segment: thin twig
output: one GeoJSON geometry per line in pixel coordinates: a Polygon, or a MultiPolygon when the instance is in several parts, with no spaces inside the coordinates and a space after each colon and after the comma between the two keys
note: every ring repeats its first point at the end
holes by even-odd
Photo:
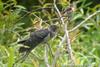
{"type": "Polygon", "coordinates": [[[44,58],[42,58],[38,56],[32,52],[30,53],[32,56],[32,57],[40,61],[44,61],[44,58]]]}
{"type": "Polygon", "coordinates": [[[47,43],[48,48],[52,57],[54,57],[50,44],[47,43]]]}
{"type": "Polygon", "coordinates": [[[65,34],[62,39],[58,46],[54,56],[54,59],[52,63],[52,67],[55,67],[56,61],[60,54],[60,48],[66,39],[66,34],[65,34]]]}
{"type": "Polygon", "coordinates": [[[48,45],[46,43],[45,49],[45,53],[44,58],[46,66],[46,67],[50,67],[48,60],[48,45]]]}
{"type": "Polygon", "coordinates": [[[63,25],[64,23],[64,21],[60,12],[56,5],[56,0],[54,0],[54,7],[56,10],[59,16],[62,23],[63,25]]]}
{"type": "MultiPolygon", "coordinates": [[[[65,34],[62,40],[59,44],[55,53],[53,62],[52,63],[52,67],[55,67],[58,56],[59,58],[60,52],[60,48],[61,46],[64,42],[66,38],[65,34]]],[[[62,16],[61,16],[59,11],[56,5],[56,0],[54,0],[54,7],[58,13],[61,20],[63,21],[62,24],[64,24],[64,22],[62,16]]]]}
{"type": "Polygon", "coordinates": [[[70,61],[71,59],[72,64],[74,64],[74,61],[72,52],[70,40],[69,35],[67,28],[67,24],[64,23],[64,19],[63,19],[61,14],[59,10],[56,5],[56,0],[54,0],[54,7],[56,10],[59,16],[60,17],[62,17],[60,19],[64,27],[65,34],[61,42],[60,43],[58,48],[55,54],[55,57],[52,64],[52,67],[55,67],[56,61],[59,56],[60,50],[59,51],[60,45],[62,45],[66,39],[66,44],[68,51],[67,49],[69,56],[70,61]]]}
{"type": "Polygon", "coordinates": [[[62,18],[67,18],[63,16],[64,17],[55,18],[48,20],[43,20],[44,24],[46,22],[52,21],[56,21],[62,18]]]}
{"type": "Polygon", "coordinates": [[[83,24],[91,18],[97,14],[100,13],[100,10],[97,11],[89,16],[83,21],[72,29],[68,31],[71,32],[77,29],[83,24]]]}

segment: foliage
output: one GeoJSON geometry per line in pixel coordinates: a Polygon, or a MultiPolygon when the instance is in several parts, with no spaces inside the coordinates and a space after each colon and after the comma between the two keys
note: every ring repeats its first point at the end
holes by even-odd
{"type": "MultiPolygon", "coordinates": [[[[4,1],[6,0],[0,0],[0,67],[12,67],[14,62],[19,58],[20,54],[18,53],[18,49],[19,47],[17,43],[19,39],[21,40],[27,38],[29,34],[29,33],[27,30],[31,28],[35,29],[36,26],[37,28],[37,24],[35,23],[41,23],[42,21],[42,27],[46,27],[52,24],[56,24],[60,27],[59,30],[57,37],[53,40],[50,40],[49,42],[53,54],[56,52],[58,44],[59,44],[60,40],[64,34],[63,28],[60,23],[60,21],[57,14],[56,13],[55,8],[54,10],[53,0],[14,0],[10,0],[4,1]],[[59,19],[55,20],[53,19],[57,18],[59,19]]],[[[76,30],[70,33],[71,44],[73,51],[75,57],[76,67],[79,66],[81,67],[82,66],[88,67],[89,65],[92,67],[97,67],[99,66],[100,58],[100,53],[99,55],[100,47],[100,13],[98,13],[87,21],[76,30]]],[[[81,0],[77,0],[79,1],[74,1],[72,2],[76,2],[76,11],[72,13],[70,21],[70,23],[68,23],[68,29],[70,30],[83,21],[98,10],[100,10],[100,4],[95,3],[94,5],[93,1],[81,0]],[[91,6],[92,5],[94,6],[91,6]]],[[[26,59],[23,63],[18,62],[15,67],[46,67],[45,64],[44,58],[45,51],[45,47],[43,47],[47,45],[42,45],[37,46],[32,52],[26,59]]],[[[66,53],[66,49],[65,45],[63,46],[61,46],[60,51],[61,52],[59,57],[56,62],[56,67],[66,67],[68,64],[68,54],[66,53]]],[[[69,1],[65,0],[57,0],[57,6],[62,13],[68,6],[69,4],[69,1]]],[[[48,61],[51,66],[54,59],[54,58],[51,53],[49,47],[48,50],[48,61]]]]}

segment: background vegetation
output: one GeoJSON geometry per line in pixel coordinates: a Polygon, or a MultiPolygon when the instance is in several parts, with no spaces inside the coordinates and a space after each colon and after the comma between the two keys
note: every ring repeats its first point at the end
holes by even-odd
{"type": "MultiPolygon", "coordinates": [[[[32,27],[33,31],[42,26],[43,27],[47,27],[52,24],[57,24],[59,27],[59,31],[57,36],[54,40],[50,40],[49,43],[51,47],[53,55],[55,53],[58,47],[57,47],[64,33],[62,26],[61,26],[59,18],[53,4],[53,0],[0,0],[0,67],[12,67],[14,62],[20,57],[20,54],[18,52],[19,45],[17,44],[18,40],[21,40],[27,38],[29,34],[29,31],[32,27]],[[58,18],[57,20],[53,20],[56,18],[58,18]],[[42,25],[39,24],[43,23],[42,24],[42,25]]],[[[89,19],[76,30],[72,31],[70,34],[71,43],[73,54],[75,58],[75,61],[76,67],[78,66],[83,67],[81,66],[88,67],[96,67],[100,66],[100,1],[98,0],[71,0],[73,1],[67,0],[57,0],[56,4],[61,13],[67,8],[68,8],[69,4],[73,4],[74,1],[76,7],[74,12],[71,13],[70,22],[69,24],[68,22],[68,30],[70,30],[72,29],[83,21],[89,18],[89,19]],[[99,11],[96,15],[90,18],[88,17],[92,15],[90,14],[96,13],[96,11],[99,11]]],[[[40,45],[36,47],[32,52],[26,59],[23,63],[20,62],[16,63],[15,67],[48,67],[46,66],[45,57],[45,45],[40,45]]],[[[67,67],[68,65],[70,66],[68,62],[69,61],[68,57],[68,53],[66,51],[66,46],[65,44],[61,46],[60,47],[60,54],[56,61],[55,67],[67,67]]],[[[48,62],[51,66],[52,67],[54,61],[54,57],[51,54],[50,50],[48,48],[48,62]]]]}

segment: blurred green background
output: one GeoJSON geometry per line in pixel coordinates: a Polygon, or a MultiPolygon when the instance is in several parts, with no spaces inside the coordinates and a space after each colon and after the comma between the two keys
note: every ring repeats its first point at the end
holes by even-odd
{"type": "MultiPolygon", "coordinates": [[[[16,59],[20,58],[19,57],[18,49],[19,47],[17,43],[19,39],[21,40],[27,38],[29,34],[28,29],[33,28],[33,32],[35,29],[35,27],[38,27],[39,23],[43,22],[42,23],[43,28],[44,27],[46,27],[51,24],[54,24],[59,21],[56,20],[54,21],[51,20],[57,18],[56,12],[53,5],[53,0],[0,0],[0,67],[12,67],[12,66],[16,59]],[[42,21],[41,20],[42,18],[42,21]]],[[[72,48],[75,59],[76,65],[76,67],[83,67],[81,66],[88,67],[96,67],[100,66],[100,13],[99,11],[99,13],[94,16],[84,23],[81,27],[74,31],[70,33],[71,43],[72,48]]],[[[100,4],[100,0],[57,0],[57,5],[58,9],[62,12],[63,11],[67,8],[69,4],[75,3],[76,9],[72,14],[70,19],[71,23],[68,24],[68,29],[70,30],[81,22],[83,21],[89,16],[99,10],[100,11],[100,4]]],[[[16,66],[14,67],[45,67],[44,56],[45,51],[43,50],[46,48],[42,47],[46,45],[39,45],[31,52],[33,53],[29,55],[23,63],[16,63],[16,66]]],[[[66,50],[65,44],[62,48],[61,46],[61,54],[57,60],[56,63],[56,67],[67,67],[68,63],[68,56],[65,50],[66,50]]],[[[63,36],[61,35],[64,35],[62,28],[61,27],[59,34],[54,40],[55,41],[49,41],[53,53],[55,53],[55,52],[60,41],[60,38],[58,38],[63,36]]],[[[51,65],[54,59],[54,57],[52,57],[50,52],[49,50],[48,56],[48,60],[50,65],[51,65]]],[[[60,26],[60,25],[58,22],[58,26],[60,26]]]]}

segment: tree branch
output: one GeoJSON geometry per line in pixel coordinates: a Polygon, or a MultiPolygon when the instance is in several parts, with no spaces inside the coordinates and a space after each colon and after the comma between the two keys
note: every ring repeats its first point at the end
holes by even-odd
{"type": "Polygon", "coordinates": [[[71,32],[77,29],[83,24],[91,18],[97,14],[100,13],[100,10],[97,11],[89,16],[83,21],[72,29],[68,31],[71,32]]]}
{"type": "MultiPolygon", "coordinates": [[[[67,24],[64,23],[64,19],[63,19],[61,14],[59,10],[56,5],[56,0],[54,0],[54,8],[56,9],[58,16],[59,16],[62,23],[63,24],[65,33],[61,42],[60,42],[56,52],[55,51],[55,55],[52,65],[52,67],[55,67],[56,61],[59,56],[60,52],[60,49],[59,49],[66,39],[66,43],[68,54],[69,54],[69,58],[71,61],[73,65],[74,63],[74,61],[72,52],[70,40],[69,35],[67,28],[67,24]]],[[[67,22],[68,22],[68,21],[67,20],[67,22]]]]}
{"type": "Polygon", "coordinates": [[[66,39],[66,34],[65,34],[62,39],[58,46],[56,51],[54,55],[54,59],[52,65],[52,67],[55,67],[56,61],[60,54],[60,48],[65,41],[66,39]]]}
{"type": "Polygon", "coordinates": [[[48,45],[46,43],[45,49],[45,53],[44,58],[46,66],[46,67],[50,67],[48,60],[48,45]]]}

